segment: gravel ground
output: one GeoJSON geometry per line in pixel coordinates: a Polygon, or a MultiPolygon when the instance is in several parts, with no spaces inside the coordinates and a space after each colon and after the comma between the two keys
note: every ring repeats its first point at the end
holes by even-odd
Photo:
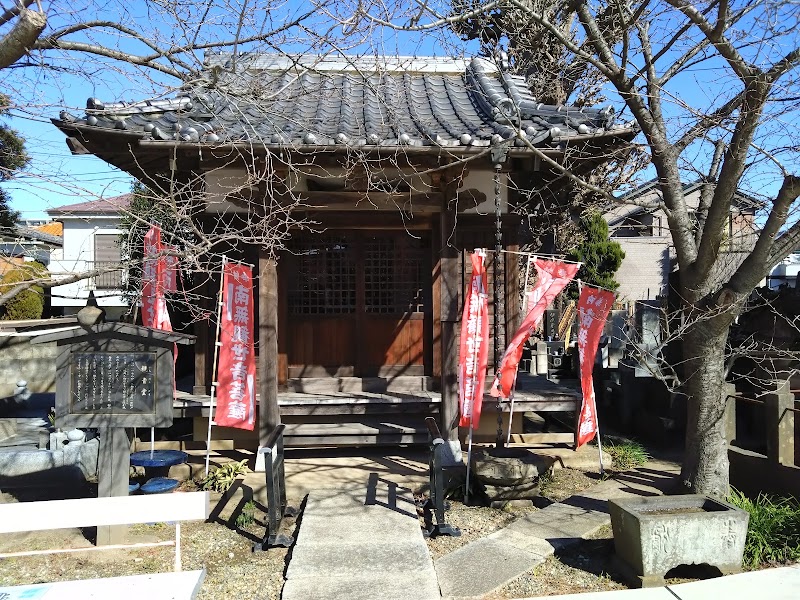
{"type": "Polygon", "coordinates": [[[540,494],[544,497],[554,502],[560,502],[571,496],[579,493],[590,488],[600,482],[595,473],[589,474],[579,470],[565,468],[553,470],[552,474],[545,478],[540,487],[540,494]]]}
{"type": "MultiPolygon", "coordinates": [[[[198,599],[213,600],[227,598],[278,600],[282,589],[288,550],[275,547],[266,552],[252,552],[252,544],[263,537],[265,515],[256,510],[255,523],[243,529],[231,528],[219,522],[189,522],[181,524],[183,570],[206,568],[207,572],[198,599]]],[[[119,576],[172,571],[175,551],[169,546],[144,549],[98,551],[14,558],[0,560],[0,585],[18,585],[63,580],[119,576]]],[[[90,542],[77,529],[0,535],[0,551],[15,551],[24,545],[25,549],[76,548],[89,546],[90,542]]],[[[128,539],[131,543],[160,541],[174,539],[174,527],[162,524],[129,526],[128,539]]],[[[0,502],[15,501],[9,494],[1,494],[0,502]]],[[[285,520],[288,531],[294,530],[294,519],[285,520]]],[[[212,505],[221,496],[212,494],[212,505]]],[[[90,529],[86,533],[91,538],[94,532],[90,529]]]]}
{"type": "Polygon", "coordinates": [[[426,540],[432,557],[435,560],[471,542],[488,535],[508,525],[518,517],[536,508],[512,510],[499,510],[486,507],[465,506],[462,502],[450,501],[450,509],[446,513],[446,522],[461,529],[461,537],[440,536],[426,540]]]}
{"type": "MultiPolygon", "coordinates": [[[[199,596],[200,600],[213,600],[227,598],[278,600],[283,586],[283,577],[287,563],[287,550],[278,548],[253,554],[250,547],[263,536],[265,515],[256,510],[256,522],[244,529],[229,527],[223,522],[202,523],[194,522],[182,524],[183,569],[190,570],[206,567],[207,575],[199,596]]],[[[619,589],[623,587],[609,562],[613,549],[610,528],[605,528],[592,540],[588,540],[552,558],[511,582],[491,596],[490,600],[500,600],[533,596],[619,589]]],[[[138,550],[93,552],[0,560],[0,585],[15,585],[57,580],[115,576],[170,571],[174,557],[171,547],[138,550]]],[[[446,521],[463,531],[460,537],[441,536],[427,541],[431,555],[435,559],[506,526],[516,518],[537,508],[510,508],[502,510],[469,506],[453,500],[446,521]]],[[[77,529],[0,536],[0,551],[12,551],[23,546],[32,549],[88,546],[89,542],[77,529]]],[[[597,480],[579,471],[560,469],[546,483],[543,495],[554,502],[597,484],[597,480]]],[[[171,540],[175,529],[166,525],[140,525],[129,528],[130,542],[171,540]]],[[[10,494],[0,494],[0,502],[17,501],[10,494]]],[[[291,519],[286,524],[290,533],[297,526],[291,519]]],[[[212,505],[221,497],[212,494],[212,505]]]]}

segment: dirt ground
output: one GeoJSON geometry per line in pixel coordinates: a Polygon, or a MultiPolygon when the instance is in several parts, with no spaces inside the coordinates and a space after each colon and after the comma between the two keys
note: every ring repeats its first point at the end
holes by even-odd
{"type": "MultiPolygon", "coordinates": [[[[206,568],[207,572],[199,597],[204,600],[234,597],[279,600],[289,553],[286,549],[274,548],[264,552],[252,552],[253,544],[260,541],[265,531],[265,516],[257,504],[254,522],[238,527],[234,519],[244,500],[212,493],[212,506],[219,505],[218,517],[208,522],[189,522],[182,525],[183,569],[188,570],[206,568]]],[[[502,600],[524,597],[621,589],[625,587],[610,561],[613,551],[613,541],[610,528],[606,527],[591,540],[587,540],[559,553],[489,596],[486,600],[502,600]]],[[[91,551],[67,554],[13,558],[0,561],[0,585],[16,585],[50,581],[164,572],[172,569],[175,551],[169,547],[131,550],[91,551]]],[[[501,528],[534,507],[498,509],[467,506],[453,500],[446,520],[462,530],[461,538],[440,537],[427,541],[434,559],[501,528]]],[[[0,535],[0,551],[7,552],[21,549],[78,548],[91,546],[94,532],[90,529],[84,531],[72,530],[0,535]]],[[[558,501],[595,485],[598,481],[597,475],[571,469],[558,469],[543,485],[542,494],[548,501],[558,501]]],[[[59,486],[10,490],[0,494],[0,502],[9,502],[64,498],[59,486]]],[[[174,539],[174,527],[163,524],[130,526],[127,540],[132,543],[174,539]]],[[[73,495],[94,495],[96,491],[90,484],[81,489],[71,488],[73,495]]],[[[287,519],[285,523],[286,532],[292,534],[296,528],[295,519],[287,519]]],[[[191,483],[183,489],[193,489],[191,483]]]]}

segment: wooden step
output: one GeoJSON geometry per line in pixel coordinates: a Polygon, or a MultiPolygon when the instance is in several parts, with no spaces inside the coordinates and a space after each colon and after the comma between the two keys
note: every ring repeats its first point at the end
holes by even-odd
{"type": "Polygon", "coordinates": [[[427,430],[424,424],[424,419],[403,419],[398,422],[386,419],[382,420],[368,417],[359,421],[331,423],[287,423],[284,435],[285,444],[289,447],[401,444],[425,444],[428,440],[427,430]]]}

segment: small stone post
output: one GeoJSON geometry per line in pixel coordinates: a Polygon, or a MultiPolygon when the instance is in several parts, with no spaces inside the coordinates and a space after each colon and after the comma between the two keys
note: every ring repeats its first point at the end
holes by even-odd
{"type": "Polygon", "coordinates": [[[722,400],[725,404],[723,418],[724,422],[726,442],[730,445],[736,438],[736,400],[735,396],[736,392],[736,388],[734,384],[726,382],[723,386],[723,396],[722,400]]]}
{"type": "MultiPolygon", "coordinates": [[[[122,427],[108,427],[100,429],[100,437],[98,473],[98,497],[128,496],[130,459],[130,441],[126,429],[122,427]]],[[[128,527],[125,525],[97,526],[97,546],[113,545],[124,543],[128,527]]]]}
{"type": "Polygon", "coordinates": [[[783,465],[793,466],[795,453],[794,448],[795,414],[792,409],[794,408],[794,395],[790,392],[788,379],[781,378],[774,381],[772,390],[763,396],[766,420],[767,444],[767,455],[770,461],[783,465]]]}

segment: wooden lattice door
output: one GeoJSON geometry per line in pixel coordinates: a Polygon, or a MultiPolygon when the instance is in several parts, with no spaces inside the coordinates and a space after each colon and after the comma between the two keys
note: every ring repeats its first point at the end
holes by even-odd
{"type": "Polygon", "coordinates": [[[287,303],[286,347],[290,377],[424,375],[430,362],[431,311],[430,252],[430,238],[388,231],[342,232],[329,231],[325,233],[297,236],[289,246],[289,251],[282,261],[287,303]]]}

